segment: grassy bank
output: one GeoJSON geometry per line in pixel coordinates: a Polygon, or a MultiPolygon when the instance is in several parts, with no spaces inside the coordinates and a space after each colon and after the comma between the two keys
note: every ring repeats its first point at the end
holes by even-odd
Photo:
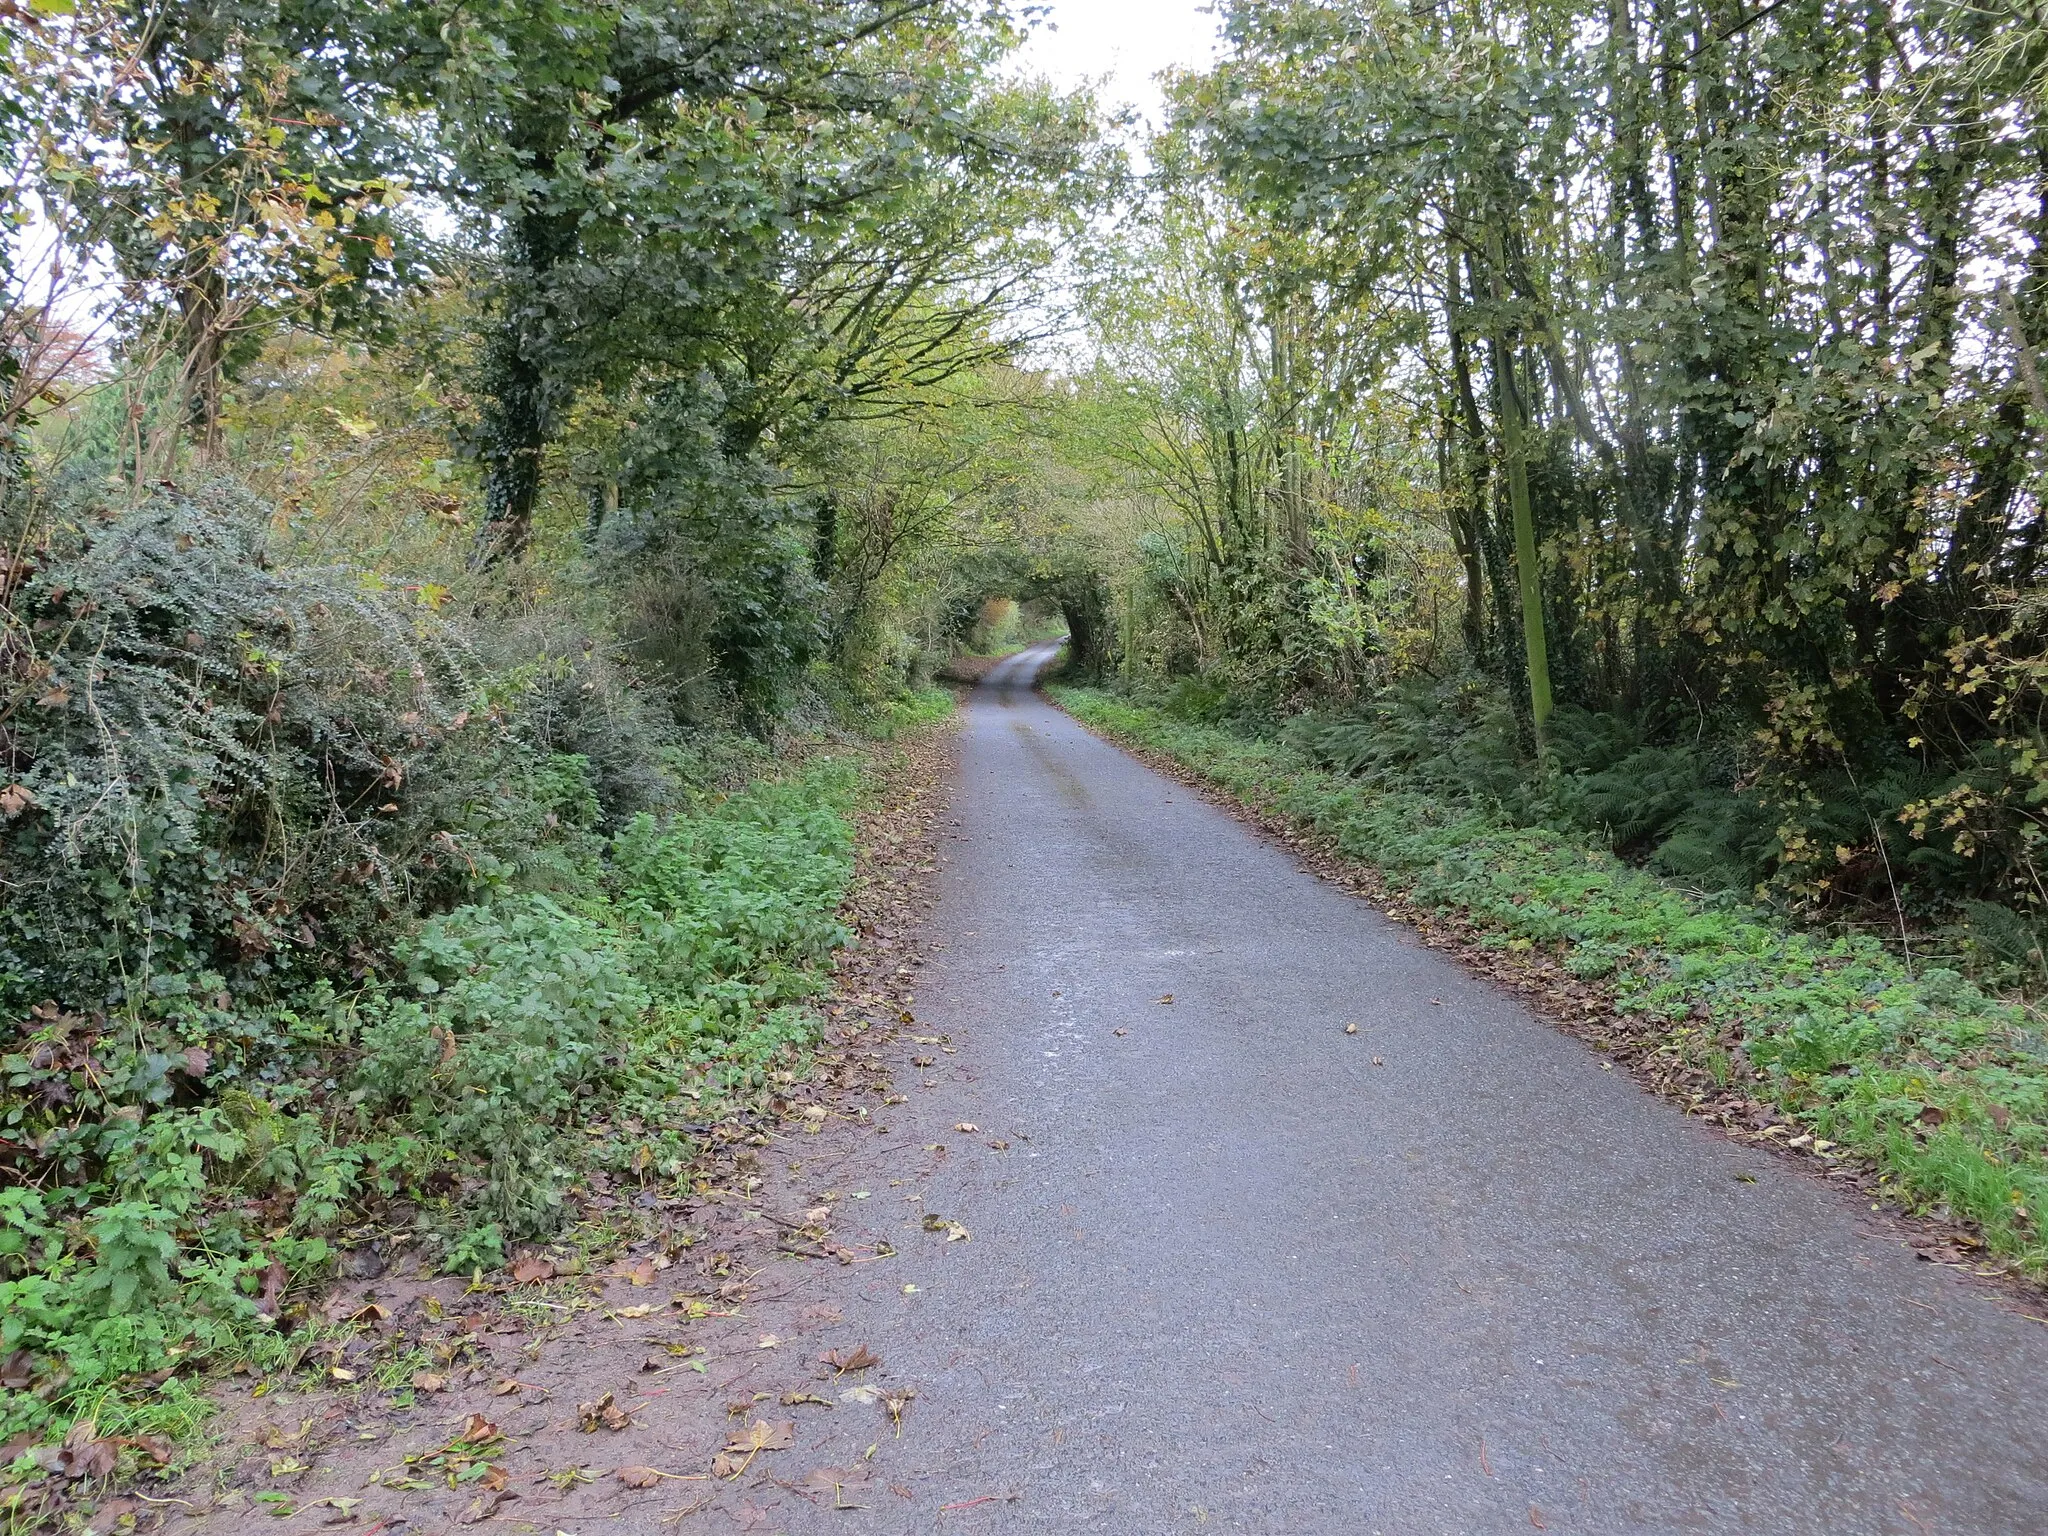
{"type": "MultiPolygon", "coordinates": [[[[356,987],[311,986],[282,1006],[241,1008],[228,996],[209,998],[206,1042],[150,1074],[127,1020],[54,1011],[38,1017],[5,1057],[7,1132],[35,1149],[42,1177],[0,1190],[0,1440],[11,1441],[0,1511],[29,1509],[37,1481],[124,1458],[161,1459],[207,1418],[209,1380],[238,1364],[262,1373],[295,1368],[331,1326],[311,1304],[324,1281],[357,1250],[396,1270],[493,1271],[522,1244],[561,1234],[595,1192],[611,1200],[682,1186],[709,1141],[748,1133],[781,1074],[802,1069],[832,954],[848,937],[837,913],[855,868],[850,816],[878,758],[844,737],[777,760],[737,739],[723,748],[723,769],[660,811],[584,826],[545,863],[476,882],[470,899],[417,921],[356,987]]],[[[876,711],[867,733],[886,740],[944,719],[951,696],[932,689],[876,711]]],[[[573,757],[554,765],[569,780],[580,772],[573,757]]]]}
{"type": "Polygon", "coordinates": [[[1661,1049],[1706,1071],[1717,1084],[1774,1106],[1805,1128],[1820,1155],[1868,1159],[1893,1197],[1911,1209],[1950,1215],[1978,1232],[1989,1251],[2037,1279],[2048,1272],[2048,1051],[2019,1008],[1986,995],[1952,970],[1909,967],[1871,938],[1807,935],[1770,910],[1701,896],[1547,829],[1512,828],[1410,789],[1373,787],[1319,768],[1285,745],[1183,720],[1100,691],[1059,687],[1055,697],[1082,721],[1111,737],[1161,753],[1248,804],[1317,828],[1418,906],[1468,915],[1490,945],[1549,953],[1574,975],[1610,985],[1619,1011],[1654,1027],[1661,1049]]]}

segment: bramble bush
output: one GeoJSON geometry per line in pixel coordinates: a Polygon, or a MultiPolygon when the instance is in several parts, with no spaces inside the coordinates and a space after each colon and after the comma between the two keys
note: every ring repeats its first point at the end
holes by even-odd
{"type": "Polygon", "coordinates": [[[526,613],[472,642],[443,591],[350,567],[294,565],[261,506],[221,484],[192,494],[165,488],[131,509],[89,504],[24,535],[0,578],[0,1002],[19,1023],[0,1070],[0,1436],[55,1433],[85,1414],[105,1433],[189,1420],[194,1394],[164,1373],[268,1353],[297,1313],[296,1289],[324,1272],[362,1220],[412,1226],[425,1253],[452,1270],[490,1266],[566,1221],[577,1182],[598,1166],[650,1181],[680,1177],[695,1146],[673,1111],[679,1097],[709,1122],[807,1034],[853,859],[845,811],[858,787],[857,763],[825,755],[788,769],[756,747],[665,723],[658,697],[570,607],[526,613]]]}

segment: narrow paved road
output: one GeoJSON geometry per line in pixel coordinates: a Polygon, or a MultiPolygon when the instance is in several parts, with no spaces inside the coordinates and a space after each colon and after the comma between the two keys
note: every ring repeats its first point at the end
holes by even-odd
{"type": "Polygon", "coordinates": [[[818,1514],[819,1529],[1104,1532],[1418,1533],[1524,1531],[2030,1533],[2048,1530],[2048,1332],[1868,1226],[1852,1199],[1723,1140],[1600,1066],[1598,1058],[1198,800],[1095,738],[1027,690],[1037,652],[995,672],[967,707],[955,850],[941,883],[945,952],[918,1000],[922,1028],[951,1037],[896,1129],[951,1152],[919,1205],[969,1227],[967,1243],[907,1230],[852,1315],[919,1397],[886,1460],[964,1509],[883,1497],[865,1514],[818,1514]]]}

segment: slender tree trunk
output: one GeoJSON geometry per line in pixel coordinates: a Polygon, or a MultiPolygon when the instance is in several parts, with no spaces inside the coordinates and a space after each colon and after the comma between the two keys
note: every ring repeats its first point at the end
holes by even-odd
{"type": "MultiPolygon", "coordinates": [[[[1553,707],[1541,589],[1524,439],[1524,405],[1515,376],[1512,349],[1496,312],[1493,357],[1503,451],[1513,523],[1517,575],[1526,657],[1532,721],[1539,751],[1546,746],[1547,723],[1553,707]]],[[[1499,276],[1501,244],[1498,230],[1489,225],[1488,242],[1494,300],[1497,308],[1503,298],[1499,276]]]]}

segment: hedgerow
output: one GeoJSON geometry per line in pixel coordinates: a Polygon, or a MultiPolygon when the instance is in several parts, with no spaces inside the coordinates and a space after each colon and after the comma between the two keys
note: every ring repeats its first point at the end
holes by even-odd
{"type": "Polygon", "coordinates": [[[751,1097],[807,1038],[824,965],[846,936],[835,914],[853,869],[847,810],[861,780],[856,757],[824,754],[792,767],[739,740],[666,729],[595,633],[552,633],[523,655],[504,656],[513,625],[496,624],[488,660],[434,595],[346,565],[295,566],[259,507],[223,487],[155,497],[49,528],[10,569],[0,842],[0,1003],[19,1024],[0,1068],[0,1438],[57,1436],[83,1418],[103,1437],[197,1422],[196,1370],[251,1357],[276,1363],[287,1336],[318,1324],[303,1298],[365,1224],[402,1235],[423,1263],[461,1272],[493,1267],[570,1220],[580,1183],[599,1174],[649,1185],[684,1177],[706,1126],[751,1097]]]}

